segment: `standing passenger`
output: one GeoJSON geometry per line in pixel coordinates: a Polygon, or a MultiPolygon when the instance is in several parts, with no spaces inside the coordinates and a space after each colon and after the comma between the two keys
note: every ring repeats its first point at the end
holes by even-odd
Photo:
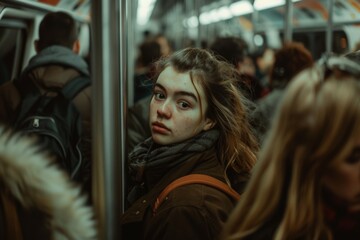
{"type": "Polygon", "coordinates": [[[343,58],[330,58],[328,62],[332,68],[337,68],[334,74],[324,77],[323,71],[316,68],[309,69],[299,75],[289,86],[259,158],[259,162],[249,183],[247,190],[226,225],[223,239],[231,240],[236,239],[246,240],[251,239],[274,239],[278,240],[287,239],[335,239],[340,240],[360,239],[360,115],[360,65],[343,58]],[[352,74],[339,74],[339,70],[344,70],[352,74]]]}
{"type": "Polygon", "coordinates": [[[220,60],[224,60],[233,65],[239,74],[238,79],[238,85],[241,90],[246,97],[253,101],[259,98],[262,90],[259,81],[255,77],[255,67],[253,64],[252,60],[248,55],[248,46],[246,42],[241,38],[237,37],[219,37],[211,44],[210,49],[220,60]]]}
{"type": "MultiPolygon", "coordinates": [[[[80,44],[78,38],[78,27],[76,21],[68,14],[64,12],[52,12],[45,15],[40,24],[39,31],[39,39],[34,42],[37,54],[32,58],[20,77],[24,86],[24,81],[31,81],[42,95],[52,94],[65,86],[71,80],[81,75],[89,78],[89,72],[87,64],[82,57],[78,55],[80,48],[80,44]]],[[[86,190],[90,192],[90,166],[91,152],[90,148],[91,144],[91,88],[87,87],[74,97],[73,102],[80,114],[82,122],[82,140],[81,148],[84,158],[82,167],[78,179],[83,183],[86,190]]],[[[14,83],[10,81],[0,87],[0,122],[9,126],[13,126],[21,101],[20,91],[16,88],[14,83]]]]}
{"type": "Polygon", "coordinates": [[[195,173],[205,174],[216,178],[242,193],[256,159],[257,143],[249,128],[246,107],[243,103],[243,98],[236,87],[234,76],[234,68],[227,64],[219,61],[205,50],[188,48],[178,52],[166,59],[160,60],[157,66],[159,74],[155,84],[150,105],[150,122],[152,137],[146,140],[135,148],[130,154],[130,174],[138,186],[130,193],[129,200],[137,199],[121,218],[123,239],[157,239],[216,239],[221,231],[222,225],[226,220],[235,203],[227,194],[212,187],[200,184],[193,184],[180,187],[169,193],[166,201],[162,203],[154,215],[152,209],[158,196],[166,186],[180,177],[195,173]]]}
{"type": "Polygon", "coordinates": [[[154,39],[148,39],[139,46],[140,54],[138,60],[138,64],[134,78],[134,101],[135,103],[144,98],[151,95],[152,84],[152,80],[154,73],[154,62],[158,60],[161,56],[161,47],[159,43],[154,39]]]}
{"type": "Polygon", "coordinates": [[[308,49],[305,48],[302,43],[293,42],[287,43],[275,53],[275,59],[270,74],[270,82],[272,91],[264,97],[257,101],[257,107],[253,114],[255,131],[261,143],[270,126],[272,119],[283,96],[286,87],[291,80],[300,72],[304,69],[311,66],[313,63],[313,59],[311,54],[308,49]]]}

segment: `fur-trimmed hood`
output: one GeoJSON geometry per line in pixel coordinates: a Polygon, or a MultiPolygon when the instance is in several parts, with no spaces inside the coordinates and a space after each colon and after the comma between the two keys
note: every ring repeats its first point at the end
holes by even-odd
{"type": "Polygon", "coordinates": [[[80,193],[80,187],[75,186],[70,180],[65,173],[60,170],[53,164],[52,165],[45,153],[40,153],[39,149],[33,145],[33,141],[31,138],[23,137],[18,134],[14,134],[0,127],[0,185],[8,189],[11,195],[26,209],[33,208],[38,209],[46,216],[48,216],[48,224],[53,234],[53,239],[58,240],[84,240],[96,238],[96,229],[92,209],[86,206],[86,199],[80,193]]]}

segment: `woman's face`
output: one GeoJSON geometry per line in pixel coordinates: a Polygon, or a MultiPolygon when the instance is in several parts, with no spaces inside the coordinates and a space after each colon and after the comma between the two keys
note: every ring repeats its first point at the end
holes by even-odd
{"type": "Polygon", "coordinates": [[[331,192],[338,198],[345,202],[349,207],[349,211],[353,212],[360,211],[360,143],[352,152],[348,158],[336,160],[330,165],[328,170],[324,177],[324,184],[327,189],[331,192]]]}
{"type": "Polygon", "coordinates": [[[208,106],[203,88],[201,85],[197,84],[197,81],[193,81],[196,87],[196,90],[191,80],[189,73],[178,73],[171,67],[167,67],[159,76],[154,88],[154,93],[150,105],[150,126],[152,133],[152,137],[155,142],[162,145],[166,145],[181,142],[190,138],[205,130],[209,130],[213,125],[211,120],[204,117],[208,106]],[[202,106],[200,108],[200,101],[202,106]]]}

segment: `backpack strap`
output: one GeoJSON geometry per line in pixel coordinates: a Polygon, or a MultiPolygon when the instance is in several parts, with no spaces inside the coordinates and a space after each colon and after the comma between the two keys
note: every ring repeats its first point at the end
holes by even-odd
{"type": "MultiPolygon", "coordinates": [[[[30,79],[25,76],[21,76],[20,78],[14,80],[13,83],[18,90],[22,99],[26,96],[32,96],[26,100],[28,101],[22,101],[13,117],[14,121],[19,118],[22,118],[41,97],[40,92],[31,79],[30,79]]],[[[71,100],[82,90],[87,87],[91,85],[90,79],[86,76],[80,75],[71,80],[64,85],[60,92],[67,99],[71,100]]]]}
{"type": "Polygon", "coordinates": [[[40,92],[32,80],[27,77],[26,75],[23,75],[18,78],[14,80],[13,81],[14,86],[16,87],[20,94],[21,100],[21,102],[17,108],[13,116],[12,117],[15,123],[16,119],[20,118],[28,112],[35,103],[39,100],[41,96],[40,92]],[[23,100],[23,99],[28,96],[28,97],[27,101],[23,101],[23,100]]]}
{"type": "Polygon", "coordinates": [[[16,206],[14,201],[9,196],[7,193],[8,192],[0,191],[0,204],[2,205],[4,217],[6,225],[5,232],[5,239],[19,240],[23,239],[21,226],[20,223],[16,206]]]}
{"type": "Polygon", "coordinates": [[[91,83],[89,77],[81,75],[79,76],[78,76],[66,83],[62,89],[61,92],[66,98],[71,100],[72,99],[81,91],[87,87],[91,85],[91,83]]]}
{"type": "Polygon", "coordinates": [[[155,215],[157,210],[168,194],[173,190],[181,186],[192,184],[202,184],[213,187],[227,194],[231,197],[236,201],[240,199],[240,195],[233,189],[223,182],[215,178],[208,175],[202,174],[191,174],[184,176],[177,179],[172,182],[167,186],[164,189],[159,195],[157,198],[153,207],[153,214],[155,215]]]}

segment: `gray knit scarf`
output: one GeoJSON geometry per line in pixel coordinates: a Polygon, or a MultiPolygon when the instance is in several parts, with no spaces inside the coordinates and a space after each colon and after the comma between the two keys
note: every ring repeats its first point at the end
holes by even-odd
{"type": "Polygon", "coordinates": [[[161,169],[164,172],[186,161],[189,157],[195,153],[202,152],[212,147],[218,138],[219,136],[219,130],[213,129],[200,133],[194,137],[183,142],[171,145],[156,145],[151,138],[136,146],[133,151],[129,155],[129,162],[130,174],[135,182],[141,183],[143,180],[143,175],[144,171],[152,170],[157,171],[161,169]]]}

